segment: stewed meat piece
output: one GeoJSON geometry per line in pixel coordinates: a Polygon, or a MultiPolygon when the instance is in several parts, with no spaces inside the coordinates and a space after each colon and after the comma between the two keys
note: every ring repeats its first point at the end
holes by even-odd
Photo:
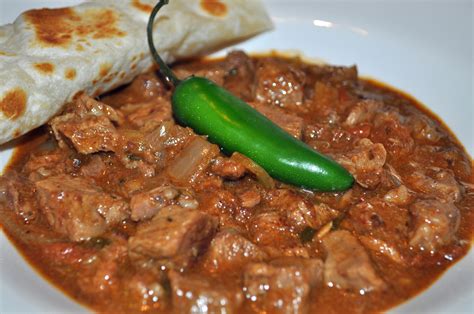
{"type": "Polygon", "coordinates": [[[172,205],[160,209],[151,221],[139,225],[135,235],[129,239],[128,245],[131,258],[139,263],[143,261],[153,260],[162,261],[177,267],[185,267],[191,262],[207,247],[216,231],[217,225],[217,220],[213,217],[197,210],[187,209],[176,205],[172,205]]]}
{"type": "Polygon", "coordinates": [[[321,260],[317,259],[308,259],[291,257],[276,259],[269,263],[252,263],[247,266],[244,271],[244,290],[246,301],[256,313],[306,313],[310,302],[309,296],[312,288],[318,285],[322,280],[323,264],[321,260]]]}
{"type": "Polygon", "coordinates": [[[424,251],[433,252],[441,247],[450,243],[453,241],[455,234],[459,227],[461,217],[459,209],[452,203],[444,203],[433,199],[416,201],[410,208],[410,210],[415,219],[414,228],[411,235],[410,241],[410,245],[424,251]]]}
{"type": "Polygon", "coordinates": [[[238,313],[238,309],[243,300],[242,292],[234,288],[229,288],[209,279],[199,276],[182,275],[174,271],[170,271],[169,276],[172,292],[172,303],[176,313],[216,313],[227,314],[238,313]]]}
{"type": "Polygon", "coordinates": [[[72,107],[73,111],[57,117],[50,122],[51,127],[60,146],[65,146],[65,142],[63,136],[70,142],[79,153],[85,154],[89,154],[101,151],[115,151],[119,143],[120,137],[115,127],[112,122],[119,123],[123,121],[123,117],[116,111],[107,105],[99,102],[89,97],[83,95],[74,102],[72,107]]]}
{"type": "Polygon", "coordinates": [[[455,202],[461,199],[462,195],[462,189],[456,180],[451,170],[438,169],[434,169],[418,170],[409,175],[406,182],[415,190],[426,194],[431,198],[436,198],[445,202],[455,202]]]}
{"type": "Polygon", "coordinates": [[[252,100],[255,96],[255,67],[251,58],[241,51],[233,51],[227,55],[224,61],[224,68],[226,69],[226,73],[224,77],[224,87],[238,97],[247,101],[252,100]]]}
{"type": "Polygon", "coordinates": [[[357,182],[362,186],[366,188],[373,189],[380,183],[381,177],[387,154],[383,144],[378,143],[374,144],[370,139],[361,139],[353,150],[338,157],[335,159],[350,172],[353,174],[357,182]]]}
{"type": "Polygon", "coordinates": [[[305,73],[296,67],[277,59],[268,58],[257,63],[256,78],[257,85],[256,88],[256,100],[260,102],[285,108],[292,109],[296,109],[303,104],[304,91],[305,73]]]}
{"type": "Polygon", "coordinates": [[[69,175],[57,175],[36,182],[37,196],[43,212],[46,217],[49,224],[57,231],[66,235],[73,241],[82,241],[102,234],[107,228],[127,218],[129,214],[128,209],[128,204],[118,196],[109,194],[86,179],[82,178],[75,178],[69,175]]]}
{"type": "Polygon", "coordinates": [[[171,205],[172,201],[178,197],[179,193],[177,189],[173,187],[168,185],[163,185],[148,191],[139,193],[132,196],[130,201],[131,213],[131,219],[135,221],[139,221],[153,217],[160,209],[166,206],[171,205]]]}
{"type": "Polygon", "coordinates": [[[238,269],[242,269],[247,263],[254,261],[261,261],[267,258],[267,254],[258,247],[235,230],[230,229],[219,232],[212,241],[205,257],[204,256],[206,268],[212,272],[235,271],[238,269]]]}
{"type": "Polygon", "coordinates": [[[343,230],[338,230],[330,233],[323,238],[323,246],[327,252],[327,256],[324,266],[324,280],[328,286],[343,289],[362,294],[372,291],[380,290],[384,288],[385,284],[382,279],[378,276],[369,257],[364,248],[359,242],[350,232],[343,230]]]}

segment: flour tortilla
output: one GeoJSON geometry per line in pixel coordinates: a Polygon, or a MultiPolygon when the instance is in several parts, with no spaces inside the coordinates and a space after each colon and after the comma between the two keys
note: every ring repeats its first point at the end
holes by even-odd
{"type": "MultiPolygon", "coordinates": [[[[138,74],[148,70],[153,65],[146,39],[146,26],[151,9],[157,0],[94,0],[77,6],[59,9],[44,9],[27,11],[19,16],[14,23],[0,27],[0,145],[43,124],[60,111],[64,104],[82,92],[95,96],[129,82],[138,74]]],[[[272,24],[260,0],[170,0],[170,4],[164,7],[157,16],[154,35],[156,45],[163,58],[168,62],[205,53],[271,29],[272,24]]]]}

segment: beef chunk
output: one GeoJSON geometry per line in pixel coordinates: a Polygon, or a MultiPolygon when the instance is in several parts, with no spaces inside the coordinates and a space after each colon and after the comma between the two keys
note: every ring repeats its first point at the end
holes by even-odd
{"type": "Polygon", "coordinates": [[[229,158],[218,157],[213,160],[211,167],[211,171],[217,175],[227,179],[236,180],[244,176],[246,170],[245,166],[238,162],[234,160],[229,158]]]}
{"type": "Polygon", "coordinates": [[[298,109],[303,103],[305,76],[304,72],[287,63],[277,59],[270,58],[266,58],[258,62],[256,74],[257,79],[256,96],[256,100],[260,102],[291,109],[298,109]]]}
{"type": "Polygon", "coordinates": [[[94,255],[89,257],[89,260],[78,274],[77,281],[78,286],[81,288],[82,293],[86,294],[89,298],[97,300],[104,299],[120,292],[120,271],[126,262],[127,254],[126,240],[115,238],[113,243],[107,246],[94,255]]]}
{"type": "Polygon", "coordinates": [[[227,55],[224,61],[224,66],[227,72],[224,77],[224,87],[238,97],[247,101],[252,100],[255,95],[255,67],[250,57],[241,51],[233,51],[227,55]]]}
{"type": "Polygon", "coordinates": [[[25,224],[32,222],[38,217],[39,209],[34,196],[34,186],[31,181],[13,172],[9,172],[0,177],[0,204],[4,205],[7,208],[12,208],[18,216],[22,219],[25,224]]]}
{"type": "Polygon", "coordinates": [[[455,202],[460,200],[462,196],[462,189],[454,177],[453,173],[449,170],[434,168],[436,169],[427,169],[423,171],[419,170],[412,173],[407,179],[407,183],[415,190],[426,194],[430,197],[439,199],[446,202],[455,202]]]}
{"type": "Polygon", "coordinates": [[[70,115],[66,115],[53,120],[53,128],[56,134],[60,133],[70,140],[75,149],[80,153],[84,154],[88,154],[101,151],[114,151],[119,139],[118,135],[115,128],[112,124],[109,119],[103,116],[89,116],[85,118],[77,118],[70,115]]]}
{"type": "Polygon", "coordinates": [[[124,118],[112,108],[89,97],[83,95],[76,100],[72,107],[73,111],[53,119],[50,124],[57,140],[60,146],[64,147],[65,143],[62,136],[68,139],[69,141],[79,153],[86,154],[102,151],[114,151],[119,142],[119,136],[115,127],[112,122],[120,123],[124,118]]]}
{"type": "Polygon", "coordinates": [[[418,248],[423,251],[433,252],[445,245],[451,243],[454,238],[455,234],[459,227],[461,217],[459,209],[453,203],[443,203],[436,200],[423,200],[415,203],[409,208],[414,218],[414,228],[411,235],[410,241],[410,245],[418,248]]]}
{"type": "Polygon", "coordinates": [[[377,198],[361,202],[350,208],[345,218],[341,224],[344,228],[353,231],[358,234],[363,245],[371,251],[377,254],[381,254],[395,262],[401,264],[405,262],[405,256],[402,254],[403,250],[408,249],[408,238],[410,217],[409,212],[406,208],[401,208],[391,203],[387,203],[377,198]]]}
{"type": "Polygon", "coordinates": [[[331,232],[323,238],[323,245],[327,252],[327,256],[324,269],[324,280],[328,286],[344,289],[362,294],[371,291],[379,290],[385,288],[385,283],[381,280],[375,271],[369,258],[363,247],[350,232],[343,230],[331,232]]]}
{"type": "Polygon", "coordinates": [[[374,119],[374,128],[371,133],[370,138],[373,142],[384,143],[384,146],[390,158],[397,159],[404,157],[411,153],[414,147],[414,141],[411,136],[411,129],[402,122],[406,119],[397,112],[393,110],[389,110],[378,113],[374,119]]]}
{"type": "Polygon", "coordinates": [[[82,178],[75,178],[68,175],[58,175],[36,182],[37,196],[43,212],[51,226],[58,232],[68,235],[72,241],[78,241],[85,240],[100,235],[106,230],[107,226],[115,224],[128,217],[128,204],[119,197],[105,193],[104,191],[87,180],[82,178]]]}
{"type": "Polygon", "coordinates": [[[172,266],[185,267],[209,244],[214,234],[217,227],[217,220],[211,216],[196,210],[188,209],[174,205],[160,209],[151,221],[139,225],[135,235],[129,239],[128,245],[131,258],[139,263],[143,262],[147,263],[149,260],[166,261],[171,261],[172,266]]]}
{"type": "Polygon", "coordinates": [[[365,122],[370,122],[374,118],[378,111],[383,107],[383,103],[378,101],[372,100],[362,100],[352,107],[344,123],[345,125],[352,126],[365,122]]]}
{"type": "Polygon", "coordinates": [[[228,286],[224,287],[217,283],[206,279],[201,276],[187,276],[185,277],[172,270],[169,275],[172,291],[172,301],[175,313],[238,313],[238,309],[243,301],[243,297],[241,292],[229,288],[228,286]]]}
{"type": "Polygon", "coordinates": [[[130,202],[131,212],[131,219],[135,221],[139,221],[153,217],[160,209],[166,206],[170,205],[173,200],[178,197],[180,191],[170,186],[160,186],[149,191],[140,193],[133,195],[130,202]]]}
{"type": "Polygon", "coordinates": [[[249,224],[249,230],[252,237],[252,241],[260,245],[267,246],[277,246],[284,244],[291,243],[293,236],[290,231],[288,227],[284,222],[282,215],[278,212],[274,211],[270,211],[261,213],[253,217],[249,224]]]}
{"type": "Polygon", "coordinates": [[[216,236],[212,241],[205,257],[205,267],[213,272],[234,271],[237,269],[241,269],[244,265],[251,261],[262,261],[268,256],[254,244],[238,233],[234,230],[224,230],[217,234],[216,236]]]}
{"type": "Polygon", "coordinates": [[[263,313],[306,313],[310,302],[309,297],[312,288],[322,281],[322,272],[323,264],[321,260],[315,259],[291,258],[274,259],[270,264],[262,263],[253,263],[248,265],[244,272],[244,292],[247,301],[256,312],[263,313]]]}
{"type": "Polygon", "coordinates": [[[269,119],[294,137],[302,140],[303,128],[304,130],[304,120],[299,116],[287,113],[284,110],[270,106],[266,104],[255,103],[252,104],[255,108],[257,110],[269,119]]]}
{"type": "Polygon", "coordinates": [[[373,189],[380,183],[381,177],[386,159],[386,152],[384,147],[381,143],[375,144],[368,139],[361,139],[353,150],[336,158],[336,160],[350,172],[353,174],[357,182],[363,187],[373,189]]]}
{"type": "Polygon", "coordinates": [[[268,194],[268,198],[270,198],[268,205],[279,210],[284,218],[284,222],[295,232],[302,232],[306,227],[310,227],[314,229],[318,229],[338,215],[338,212],[324,204],[314,205],[300,194],[299,194],[292,190],[284,189],[277,190],[274,190],[268,194]]]}

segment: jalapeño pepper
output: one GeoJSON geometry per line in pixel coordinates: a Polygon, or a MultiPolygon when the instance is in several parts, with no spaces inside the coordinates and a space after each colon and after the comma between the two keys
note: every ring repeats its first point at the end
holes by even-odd
{"type": "Polygon", "coordinates": [[[348,189],[352,186],[354,179],[348,171],[331,159],[319,153],[301,141],[293,137],[260,113],[225,89],[205,78],[192,76],[180,81],[158,54],[154,46],[152,34],[154,19],[160,8],[170,0],[160,0],[151,13],[147,29],[149,46],[152,54],[159,67],[164,78],[175,87],[172,97],[172,107],[174,116],[179,123],[190,127],[199,134],[207,135],[209,140],[218,145],[227,152],[238,152],[248,157],[262,167],[273,177],[283,182],[304,188],[322,191],[339,191],[348,189]]]}

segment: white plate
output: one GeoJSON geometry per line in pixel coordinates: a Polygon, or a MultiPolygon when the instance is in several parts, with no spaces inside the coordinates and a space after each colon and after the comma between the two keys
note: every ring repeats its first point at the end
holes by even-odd
{"type": "MultiPolygon", "coordinates": [[[[377,78],[413,95],[440,116],[455,133],[472,156],[474,152],[473,129],[473,67],[472,1],[435,1],[370,1],[266,0],[267,6],[276,25],[275,31],[260,36],[238,46],[248,51],[297,50],[309,57],[320,58],[332,64],[348,65],[357,64],[361,74],[377,78]]],[[[53,312],[62,313],[83,312],[87,310],[69,299],[37,275],[21,257],[4,236],[0,233],[0,312],[53,312]]],[[[454,266],[434,285],[418,297],[392,310],[393,312],[414,313],[474,313],[474,254],[471,250],[469,255],[454,266]]],[[[49,7],[72,4],[80,1],[0,0],[0,24],[12,22],[18,14],[28,8],[49,7]]],[[[4,166],[11,152],[4,151],[0,153],[0,168],[4,166]]]]}

